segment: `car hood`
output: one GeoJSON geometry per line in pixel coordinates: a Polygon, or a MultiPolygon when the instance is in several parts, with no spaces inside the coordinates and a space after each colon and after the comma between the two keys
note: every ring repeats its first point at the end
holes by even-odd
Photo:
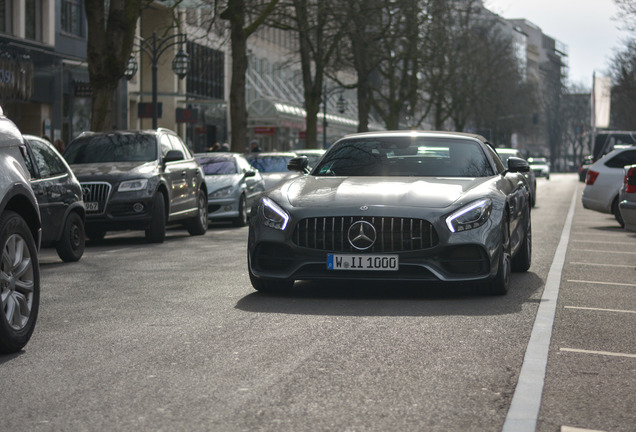
{"type": "Polygon", "coordinates": [[[306,176],[286,182],[279,191],[284,195],[293,207],[311,207],[368,206],[392,206],[434,208],[444,208],[450,206],[464,196],[469,191],[487,182],[490,178],[437,178],[407,177],[384,178],[370,177],[323,177],[306,176]]]}
{"type": "Polygon", "coordinates": [[[241,176],[240,174],[228,174],[226,175],[209,175],[205,176],[206,184],[209,192],[220,189],[224,187],[231,186],[237,183],[241,176]]]}
{"type": "Polygon", "coordinates": [[[141,176],[145,176],[157,169],[157,162],[112,162],[108,163],[74,164],[71,167],[79,181],[85,181],[112,178],[119,178],[141,176]]]}
{"type": "Polygon", "coordinates": [[[261,176],[265,184],[265,188],[269,189],[275,186],[281,182],[288,179],[302,175],[300,173],[293,171],[288,171],[286,172],[261,172],[261,176]]]}

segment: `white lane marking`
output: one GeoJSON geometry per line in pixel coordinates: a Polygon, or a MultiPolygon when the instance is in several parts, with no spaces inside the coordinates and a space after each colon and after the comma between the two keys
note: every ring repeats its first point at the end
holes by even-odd
{"type": "Polygon", "coordinates": [[[604,432],[606,431],[599,430],[585,429],[576,427],[566,426],[562,426],[560,432],[604,432]]]}
{"type": "Polygon", "coordinates": [[[570,306],[566,306],[563,308],[568,309],[584,310],[593,311],[609,312],[624,313],[631,313],[636,314],[636,311],[628,310],[610,309],[602,308],[584,307],[570,306]]]}
{"type": "MultiPolygon", "coordinates": [[[[606,244],[609,242],[606,240],[572,240],[572,242],[581,243],[591,243],[606,244]]],[[[614,242],[614,241],[610,243],[613,245],[626,245],[631,246],[634,244],[631,242],[614,242]]]]}
{"type": "Polygon", "coordinates": [[[636,269],[636,265],[630,265],[610,264],[595,263],[579,262],[570,262],[570,265],[574,265],[593,266],[609,267],[626,268],[632,268],[636,269]]]}
{"type": "Polygon", "coordinates": [[[588,354],[619,357],[632,358],[636,358],[636,354],[621,353],[601,351],[596,351],[579,349],[565,348],[560,348],[560,351],[565,352],[588,354]]]}
{"type": "Polygon", "coordinates": [[[610,253],[625,254],[636,255],[636,252],[618,251],[615,250],[611,251],[606,250],[586,249],[572,249],[572,251],[581,252],[593,252],[597,254],[602,253],[610,253]]]}
{"type": "Polygon", "coordinates": [[[636,287],[636,284],[620,283],[607,282],[595,281],[574,280],[573,280],[567,280],[567,282],[575,283],[592,284],[600,285],[619,286],[625,286],[636,287]]]}
{"type": "Polygon", "coordinates": [[[578,185],[575,190],[553,261],[549,271],[527,348],[525,354],[518,381],[503,427],[502,432],[535,432],[540,408],[552,331],[556,309],[561,277],[566,255],[578,194],[578,185]]]}

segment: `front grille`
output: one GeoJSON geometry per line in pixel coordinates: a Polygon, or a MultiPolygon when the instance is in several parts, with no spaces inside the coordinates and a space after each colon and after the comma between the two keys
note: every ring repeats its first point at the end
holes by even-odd
{"type": "Polygon", "coordinates": [[[432,225],[427,220],[408,218],[380,217],[332,217],[310,218],[302,220],[298,223],[292,237],[292,241],[298,246],[313,249],[340,252],[360,252],[351,245],[348,240],[348,232],[351,225],[355,222],[363,220],[371,223],[375,228],[377,235],[376,241],[372,247],[363,252],[368,253],[390,253],[426,249],[436,246],[438,242],[438,236],[432,225]]]}
{"type": "Polygon", "coordinates": [[[90,215],[98,214],[102,214],[105,210],[111,189],[111,184],[104,182],[88,182],[86,183],[81,183],[83,193],[83,197],[86,207],[86,213],[90,215]],[[91,207],[97,202],[97,208],[91,207]]]}

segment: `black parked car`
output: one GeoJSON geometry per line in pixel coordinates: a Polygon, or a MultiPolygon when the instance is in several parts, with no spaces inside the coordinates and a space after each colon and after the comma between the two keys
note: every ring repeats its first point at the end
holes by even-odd
{"type": "Polygon", "coordinates": [[[85,132],[71,142],[63,154],[82,185],[86,212],[86,235],[92,239],[101,240],[108,230],[144,230],[147,241],[155,243],[164,242],[166,224],[179,223],[185,225],[191,235],[204,235],[208,226],[207,203],[207,189],[202,169],[181,139],[171,130],[160,128],[156,130],[101,132],[85,132]]]}
{"type": "Polygon", "coordinates": [[[0,110],[0,174],[0,240],[0,297],[1,301],[0,316],[0,353],[11,353],[19,351],[27,344],[35,327],[39,308],[40,288],[38,250],[41,233],[40,217],[37,202],[29,181],[30,176],[25,160],[27,153],[23,138],[17,127],[0,110]]]}
{"type": "Polygon", "coordinates": [[[40,210],[42,225],[42,246],[53,246],[62,260],[66,262],[78,261],[82,257],[85,246],[85,234],[84,229],[85,211],[80,184],[64,159],[49,141],[32,135],[24,135],[28,151],[26,161],[31,174],[31,185],[36,196],[40,210]]]}

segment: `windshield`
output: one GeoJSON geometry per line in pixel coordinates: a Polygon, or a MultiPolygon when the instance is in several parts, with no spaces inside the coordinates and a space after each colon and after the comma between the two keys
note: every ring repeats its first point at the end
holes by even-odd
{"type": "Polygon", "coordinates": [[[202,167],[205,175],[223,175],[234,174],[238,173],[237,168],[233,158],[219,157],[196,157],[196,159],[202,167]]]}
{"type": "Polygon", "coordinates": [[[284,156],[254,156],[248,157],[248,161],[252,167],[258,169],[261,173],[280,172],[287,172],[288,170],[287,166],[289,161],[293,158],[290,156],[284,156]]]}
{"type": "Polygon", "coordinates": [[[355,139],[342,141],[334,145],[326,154],[319,165],[312,171],[312,175],[323,176],[423,176],[446,177],[480,177],[491,176],[495,173],[484,151],[477,142],[470,140],[449,139],[437,138],[385,137],[377,139],[355,139]]]}
{"type": "Polygon", "coordinates": [[[133,134],[116,134],[94,135],[76,138],[66,149],[63,155],[69,164],[77,164],[111,162],[140,162],[153,161],[157,159],[157,143],[154,135],[135,133],[133,134]]]}

